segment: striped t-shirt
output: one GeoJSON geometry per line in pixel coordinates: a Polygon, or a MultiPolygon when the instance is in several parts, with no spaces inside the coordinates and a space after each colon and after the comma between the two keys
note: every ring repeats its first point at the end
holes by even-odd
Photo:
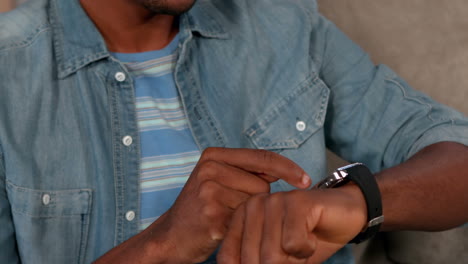
{"type": "Polygon", "coordinates": [[[200,156],[200,152],[189,129],[187,120],[173,77],[173,72],[177,56],[178,36],[167,47],[161,50],[139,53],[113,53],[117,59],[124,63],[134,80],[138,125],[140,134],[141,154],[140,177],[140,190],[141,194],[140,205],[140,230],[144,229],[170,208],[182,189],[200,156]]]}

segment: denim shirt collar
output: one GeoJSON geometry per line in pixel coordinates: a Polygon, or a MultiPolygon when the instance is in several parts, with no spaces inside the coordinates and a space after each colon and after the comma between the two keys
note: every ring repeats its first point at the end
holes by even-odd
{"type": "MultiPolygon", "coordinates": [[[[60,78],[64,78],[90,63],[110,56],[105,42],[103,38],[80,4],[78,0],[50,0],[50,17],[54,39],[54,48],[56,53],[58,76],[60,78]]],[[[180,32],[198,32],[201,37],[226,39],[230,37],[221,23],[221,16],[215,7],[208,1],[200,0],[195,3],[191,10],[181,16],[180,21],[180,32]]]]}
{"type": "Polygon", "coordinates": [[[198,32],[202,37],[209,38],[227,39],[230,37],[225,29],[225,25],[222,24],[222,15],[219,11],[213,4],[211,0],[198,0],[192,8],[188,12],[181,16],[181,21],[180,26],[181,31],[188,30],[192,32],[198,32]]]}

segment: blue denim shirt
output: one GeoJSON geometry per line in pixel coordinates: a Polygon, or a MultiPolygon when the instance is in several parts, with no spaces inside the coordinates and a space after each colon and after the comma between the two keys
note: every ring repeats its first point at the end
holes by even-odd
{"type": "MultiPolygon", "coordinates": [[[[468,143],[468,121],[462,114],[437,103],[411,88],[386,66],[375,66],[364,52],[317,12],[316,1],[258,0],[198,0],[192,10],[180,17],[180,52],[174,76],[196,142],[201,149],[212,146],[268,149],[282,154],[298,163],[317,181],[325,176],[326,166],[325,152],[326,146],[347,160],[365,162],[374,172],[400,163],[425,146],[441,141],[468,143]]],[[[133,81],[123,65],[110,56],[103,39],[76,0],[36,0],[0,17],[0,263],[89,263],[138,232],[138,221],[128,221],[125,214],[131,210],[140,215],[138,178],[140,153],[136,119],[133,81]],[[127,146],[121,140],[126,136],[132,136],[134,144],[127,146]]],[[[327,263],[352,263],[349,250],[343,249],[327,263]]],[[[292,186],[280,181],[272,185],[274,191],[292,190],[292,186]]]]}

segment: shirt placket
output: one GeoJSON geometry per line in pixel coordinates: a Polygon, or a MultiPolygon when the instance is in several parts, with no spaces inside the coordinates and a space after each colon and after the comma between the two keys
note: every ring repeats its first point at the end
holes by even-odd
{"type": "Polygon", "coordinates": [[[115,60],[109,68],[108,76],[109,94],[113,143],[113,158],[116,214],[115,229],[115,245],[122,243],[138,232],[139,208],[140,191],[139,190],[139,173],[140,151],[138,127],[136,119],[135,98],[135,93],[132,79],[125,67],[115,60]]]}

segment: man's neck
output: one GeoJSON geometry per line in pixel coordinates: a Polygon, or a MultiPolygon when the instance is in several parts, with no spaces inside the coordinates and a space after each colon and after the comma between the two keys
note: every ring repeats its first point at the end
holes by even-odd
{"type": "Polygon", "coordinates": [[[148,51],[162,49],[174,38],[178,31],[178,25],[177,20],[174,16],[166,15],[154,14],[135,1],[129,0],[80,0],[82,6],[88,15],[95,24],[106,42],[108,49],[113,52],[131,53],[148,51]]]}

